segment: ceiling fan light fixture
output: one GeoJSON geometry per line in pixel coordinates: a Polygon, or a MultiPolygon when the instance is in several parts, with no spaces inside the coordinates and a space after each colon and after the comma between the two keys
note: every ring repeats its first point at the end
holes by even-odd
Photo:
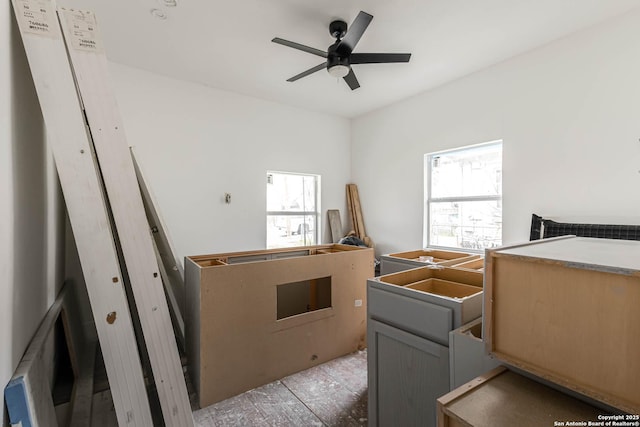
{"type": "Polygon", "coordinates": [[[338,78],[342,78],[348,75],[350,71],[350,67],[346,65],[343,65],[339,64],[328,68],[328,73],[332,76],[338,78]]]}

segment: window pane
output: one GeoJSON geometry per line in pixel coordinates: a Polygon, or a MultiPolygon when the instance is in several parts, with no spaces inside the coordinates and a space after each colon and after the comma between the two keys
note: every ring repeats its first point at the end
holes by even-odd
{"type": "Polygon", "coordinates": [[[501,232],[502,221],[501,216],[501,201],[474,201],[470,202],[431,202],[429,215],[430,219],[430,238],[429,245],[470,249],[482,249],[500,246],[502,241],[501,232]]]}
{"type": "Polygon", "coordinates": [[[316,245],[316,215],[267,215],[267,248],[273,248],[309,245],[316,245]]]}
{"type": "Polygon", "coordinates": [[[302,175],[274,173],[270,175],[270,182],[267,187],[267,211],[291,211],[295,212],[306,211],[315,211],[315,186],[316,177],[302,175]]]}
{"type": "Polygon", "coordinates": [[[464,197],[471,196],[500,195],[502,182],[501,176],[502,162],[502,149],[501,144],[493,145],[494,144],[430,156],[431,166],[431,198],[450,197],[464,197]]]}
{"type": "Polygon", "coordinates": [[[280,172],[267,172],[267,248],[286,247],[317,244],[319,232],[317,221],[319,214],[319,176],[280,172]]]}
{"type": "Polygon", "coordinates": [[[307,212],[316,210],[316,205],[315,207],[316,199],[316,176],[302,176],[303,193],[303,211],[307,212]]]}

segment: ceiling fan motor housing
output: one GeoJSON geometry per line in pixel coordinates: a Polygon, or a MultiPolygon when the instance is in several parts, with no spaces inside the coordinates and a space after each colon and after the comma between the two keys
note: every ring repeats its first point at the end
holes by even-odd
{"type": "Polygon", "coordinates": [[[330,23],[329,27],[329,31],[332,37],[336,38],[337,39],[341,39],[346,35],[347,29],[347,23],[341,20],[335,20],[330,23]]]}
{"type": "Polygon", "coordinates": [[[349,57],[351,52],[342,52],[338,50],[338,46],[340,42],[339,40],[328,48],[327,55],[327,70],[337,65],[343,65],[349,67],[350,65],[349,57]]]}

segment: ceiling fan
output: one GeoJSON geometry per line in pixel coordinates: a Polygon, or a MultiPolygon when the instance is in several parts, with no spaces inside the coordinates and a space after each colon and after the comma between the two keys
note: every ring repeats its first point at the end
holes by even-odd
{"type": "Polygon", "coordinates": [[[350,65],[356,64],[389,63],[409,62],[411,53],[353,53],[354,49],[373,18],[370,14],[360,11],[347,31],[347,23],[340,20],[332,21],[329,26],[329,31],[332,37],[336,38],[336,42],[329,46],[327,52],[276,37],[271,40],[276,43],[326,58],[326,61],[286,80],[292,82],[309,75],[324,68],[333,76],[338,78],[342,77],[352,90],[361,87],[350,65]]]}

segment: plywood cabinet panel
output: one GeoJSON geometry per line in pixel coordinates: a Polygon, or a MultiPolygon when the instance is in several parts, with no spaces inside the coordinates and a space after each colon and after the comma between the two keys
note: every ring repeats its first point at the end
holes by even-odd
{"type": "Polygon", "coordinates": [[[502,367],[499,367],[474,379],[438,399],[438,427],[453,427],[457,426],[478,427],[546,426],[575,425],[586,425],[590,422],[595,423],[590,425],[605,425],[602,416],[607,415],[604,411],[547,386],[502,367]],[[571,421],[575,424],[566,424],[571,421]],[[594,424],[600,422],[604,424],[594,424]]]}
{"type": "Polygon", "coordinates": [[[485,335],[489,351],[497,358],[560,385],[622,410],[638,414],[640,410],[640,389],[637,382],[640,377],[640,313],[637,306],[640,299],[640,242],[632,241],[571,237],[534,241],[528,244],[487,251],[485,302],[485,335]]]}
{"type": "Polygon", "coordinates": [[[185,326],[190,369],[202,407],[346,354],[366,347],[366,280],[374,274],[372,249],[341,245],[320,245],[322,246],[187,257],[185,263],[187,293],[185,326]],[[277,288],[284,287],[279,297],[277,288]],[[309,311],[299,313],[307,306],[309,311]]]}

